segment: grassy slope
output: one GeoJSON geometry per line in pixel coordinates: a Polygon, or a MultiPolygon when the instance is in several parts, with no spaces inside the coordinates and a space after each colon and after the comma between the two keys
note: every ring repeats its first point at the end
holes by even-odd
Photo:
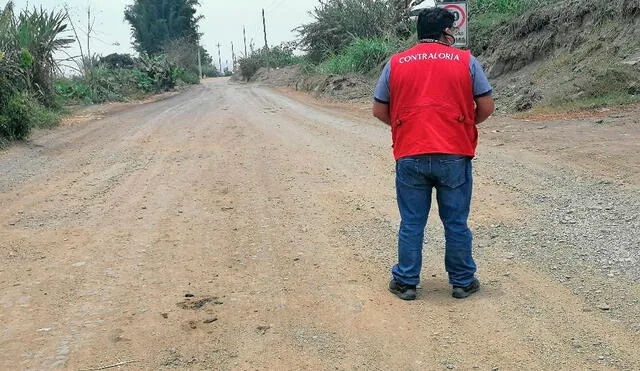
{"type": "Polygon", "coordinates": [[[640,2],[625,0],[582,0],[574,2],[560,2],[549,0],[549,4],[537,6],[521,14],[501,14],[494,12],[479,13],[471,20],[475,54],[480,56],[496,86],[497,95],[502,104],[510,109],[527,109],[533,106],[564,110],[569,109],[580,109],[605,105],[630,103],[640,100],[640,63],[633,64],[640,56],[640,2]]]}

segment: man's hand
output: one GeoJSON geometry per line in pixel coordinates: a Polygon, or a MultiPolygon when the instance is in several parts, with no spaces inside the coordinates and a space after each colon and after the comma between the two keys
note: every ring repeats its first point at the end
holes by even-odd
{"type": "Polygon", "coordinates": [[[389,105],[375,101],[374,102],[372,112],[374,117],[378,118],[381,121],[387,124],[387,125],[391,125],[391,121],[389,109],[389,105]]]}
{"type": "Polygon", "coordinates": [[[495,104],[493,99],[491,95],[486,96],[474,98],[476,105],[476,124],[480,124],[490,117],[495,110],[495,104]]]}

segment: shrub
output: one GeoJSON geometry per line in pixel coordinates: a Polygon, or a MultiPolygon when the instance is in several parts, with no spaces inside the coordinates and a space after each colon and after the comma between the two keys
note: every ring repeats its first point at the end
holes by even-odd
{"type": "Polygon", "coordinates": [[[303,58],[294,55],[295,43],[285,43],[266,50],[255,51],[248,57],[242,58],[238,61],[240,66],[241,75],[248,81],[261,67],[267,67],[279,68],[302,62],[303,58]]]}
{"type": "Polygon", "coordinates": [[[28,93],[20,93],[13,96],[2,110],[4,118],[0,124],[0,135],[11,140],[16,140],[25,139],[29,134],[31,129],[34,125],[35,120],[32,108],[38,104],[28,93]]]}
{"type": "Polygon", "coordinates": [[[198,74],[190,70],[181,69],[177,69],[176,71],[175,78],[178,79],[187,84],[198,84],[200,80],[198,74]]]}
{"type": "Polygon", "coordinates": [[[208,77],[216,77],[218,76],[218,72],[215,66],[214,66],[210,64],[208,65],[203,66],[202,70],[203,76],[208,77]]]}
{"type": "Polygon", "coordinates": [[[262,56],[269,65],[271,67],[279,68],[290,65],[298,63],[301,61],[301,57],[296,57],[293,53],[296,48],[296,43],[290,42],[288,43],[283,43],[275,47],[269,48],[268,52],[262,56]]]}
{"type": "Polygon", "coordinates": [[[172,89],[175,85],[174,70],[176,69],[176,65],[168,61],[166,57],[162,55],[154,57],[150,57],[143,54],[139,60],[139,70],[145,73],[155,81],[156,91],[164,91],[172,89]]]}
{"type": "Polygon", "coordinates": [[[301,26],[296,29],[300,36],[301,47],[308,52],[308,57],[314,62],[320,62],[328,57],[341,53],[356,38],[378,38],[388,36],[407,36],[407,26],[405,2],[399,1],[357,0],[324,0],[311,13],[315,21],[301,26]]]}
{"type": "Polygon", "coordinates": [[[34,128],[52,128],[58,125],[61,115],[59,111],[47,108],[41,105],[36,101],[36,105],[32,106],[33,110],[33,121],[32,123],[34,128]]]}
{"type": "Polygon", "coordinates": [[[254,54],[249,57],[239,59],[239,62],[241,73],[246,81],[250,80],[253,75],[257,72],[259,68],[266,65],[262,59],[262,58],[259,52],[258,54],[254,54]]]}
{"type": "MultiPolygon", "coordinates": [[[[129,98],[140,98],[148,94],[169,90],[175,86],[177,68],[161,56],[153,58],[143,56],[139,59],[134,60],[134,68],[114,68],[101,63],[88,70],[83,77],[65,78],[56,81],[55,88],[63,104],[83,104],[99,103],[110,101],[123,101],[129,98]]],[[[122,54],[109,60],[111,64],[115,63],[126,62],[126,58],[123,59],[122,54]]],[[[190,83],[198,83],[197,75],[192,74],[184,78],[190,83]]]]}
{"type": "Polygon", "coordinates": [[[37,127],[51,127],[57,124],[59,117],[55,112],[44,107],[32,96],[28,93],[23,92],[12,96],[5,106],[0,108],[0,137],[9,140],[21,140],[27,138],[32,128],[37,127]]]}
{"type": "Polygon", "coordinates": [[[82,79],[78,78],[69,79],[65,77],[64,79],[60,79],[55,82],[55,88],[60,100],[61,105],[65,103],[75,104],[79,103],[90,104],[94,102],[95,98],[90,88],[86,85],[82,79]]]}
{"type": "Polygon", "coordinates": [[[379,66],[393,51],[394,47],[391,43],[382,39],[363,39],[357,38],[341,53],[330,58],[319,66],[319,70],[324,73],[336,74],[359,73],[366,73],[379,66]]]}
{"type": "Polygon", "coordinates": [[[108,101],[124,101],[130,98],[137,98],[157,91],[157,82],[146,73],[136,69],[115,69],[100,67],[94,69],[84,77],[79,77],[68,79],[59,79],[55,85],[57,93],[66,104],[85,104],[100,103],[108,101]]]}
{"type": "Polygon", "coordinates": [[[177,66],[182,70],[189,71],[188,75],[183,75],[182,81],[189,84],[195,84],[199,83],[199,67],[197,55],[199,49],[203,76],[217,76],[217,72],[213,64],[213,59],[206,49],[185,38],[180,38],[166,42],[163,48],[163,52],[167,59],[172,65],[177,66]]]}
{"type": "Polygon", "coordinates": [[[129,81],[135,82],[135,86],[137,89],[147,93],[156,92],[158,83],[148,74],[144,73],[139,70],[135,69],[130,71],[132,77],[129,81]]]}
{"type": "Polygon", "coordinates": [[[55,100],[53,82],[53,77],[58,68],[55,53],[71,44],[74,40],[64,36],[67,29],[67,14],[63,11],[54,11],[48,12],[41,8],[35,8],[31,10],[27,9],[14,16],[12,24],[7,33],[11,38],[9,45],[11,49],[20,51],[19,59],[21,67],[28,79],[28,89],[40,102],[49,107],[55,106],[55,100]]]}
{"type": "Polygon", "coordinates": [[[117,68],[128,68],[126,69],[134,68],[135,62],[131,55],[127,54],[122,54],[115,53],[108,55],[99,59],[99,64],[105,67],[114,69],[117,68]]]}

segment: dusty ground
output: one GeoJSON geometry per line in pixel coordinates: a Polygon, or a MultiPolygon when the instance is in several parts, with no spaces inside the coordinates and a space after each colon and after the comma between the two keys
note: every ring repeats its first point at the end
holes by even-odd
{"type": "Polygon", "coordinates": [[[385,290],[394,258],[398,217],[394,195],[394,172],[388,128],[372,119],[364,107],[316,103],[301,95],[286,95],[265,87],[214,80],[165,101],[130,107],[95,121],[83,121],[40,133],[0,154],[0,362],[0,369],[94,369],[121,364],[113,369],[189,369],[488,370],[640,370],[640,271],[638,267],[640,191],[638,110],[576,120],[526,121],[497,117],[482,127],[480,152],[475,162],[476,186],[472,218],[482,292],[462,302],[451,298],[442,263],[442,230],[435,218],[430,221],[423,280],[417,302],[402,302],[385,290]]]}

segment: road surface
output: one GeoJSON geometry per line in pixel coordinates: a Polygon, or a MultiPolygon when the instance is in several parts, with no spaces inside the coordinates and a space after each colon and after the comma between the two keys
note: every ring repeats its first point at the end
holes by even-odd
{"type": "Polygon", "coordinates": [[[165,100],[128,107],[95,120],[81,120],[35,136],[0,153],[0,369],[112,369],[329,370],[640,370],[639,145],[638,111],[604,111],[597,117],[527,121],[496,117],[481,127],[481,145],[474,163],[475,192],[471,222],[482,290],[467,300],[452,299],[444,270],[442,230],[434,212],[429,224],[422,284],[415,302],[403,302],[388,292],[389,267],[394,263],[398,222],[389,131],[360,106],[316,102],[307,96],[216,79],[165,100]]]}

